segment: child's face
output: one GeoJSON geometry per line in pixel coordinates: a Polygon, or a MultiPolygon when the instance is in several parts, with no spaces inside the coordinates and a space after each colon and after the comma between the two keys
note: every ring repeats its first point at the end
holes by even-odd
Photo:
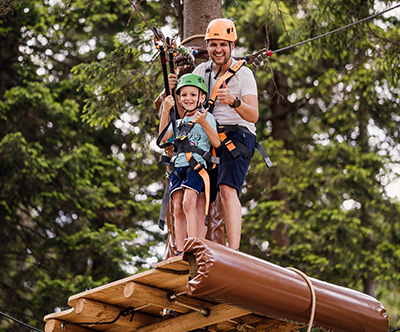
{"type": "Polygon", "coordinates": [[[196,109],[198,105],[198,101],[200,101],[201,103],[205,101],[205,94],[196,87],[192,86],[185,86],[180,89],[180,94],[179,99],[182,106],[188,111],[192,111],[196,109]],[[199,96],[199,90],[200,92],[200,99],[198,100],[199,96]]]}

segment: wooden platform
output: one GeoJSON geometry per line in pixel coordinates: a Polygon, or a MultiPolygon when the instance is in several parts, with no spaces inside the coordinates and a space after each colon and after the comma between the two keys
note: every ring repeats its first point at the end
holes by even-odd
{"type": "Polygon", "coordinates": [[[95,331],[130,332],[130,331],[151,332],[220,331],[248,331],[283,332],[298,331],[299,326],[294,324],[258,315],[240,308],[221,303],[214,303],[186,296],[186,286],[189,276],[189,263],[177,257],[156,264],[154,269],[141,273],[71,296],[68,301],[70,309],[44,316],[45,332],[59,332],[63,331],[72,332],[95,331]],[[129,314],[121,317],[111,324],[94,324],[74,325],[69,323],[98,323],[113,322],[126,308],[131,308],[129,314]],[[172,316],[165,309],[173,310],[176,314],[172,316]]]}

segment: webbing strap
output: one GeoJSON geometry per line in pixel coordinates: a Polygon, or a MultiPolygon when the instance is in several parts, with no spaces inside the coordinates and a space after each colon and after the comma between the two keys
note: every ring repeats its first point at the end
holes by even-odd
{"type": "Polygon", "coordinates": [[[209,102],[210,106],[214,105],[216,98],[217,90],[222,86],[224,81],[228,82],[231,77],[243,66],[246,64],[246,60],[240,60],[231,68],[229,68],[227,72],[217,80],[210,98],[208,102],[209,102]]]}
{"type": "MultiPolygon", "coordinates": [[[[252,156],[251,153],[246,146],[239,142],[234,143],[226,137],[225,131],[221,131],[221,128],[227,129],[228,126],[219,126],[219,130],[218,135],[222,143],[221,146],[226,146],[231,153],[235,158],[240,155],[240,151],[245,153],[250,160],[252,156]]],[[[265,163],[268,168],[274,166],[271,160],[266,153],[262,146],[257,142],[255,142],[255,147],[261,154],[265,163]]],[[[246,132],[249,130],[241,130],[239,126],[231,126],[230,125],[231,129],[235,128],[236,130],[226,130],[229,131],[242,131],[246,132]]],[[[254,135],[250,134],[253,138],[254,138],[254,135]]]]}
{"type": "Polygon", "coordinates": [[[162,230],[166,229],[165,228],[167,211],[168,211],[169,199],[169,184],[168,175],[165,180],[165,187],[161,205],[160,213],[159,214],[158,227],[162,230]]]}
{"type": "Polygon", "coordinates": [[[203,165],[195,160],[195,159],[192,152],[186,152],[185,155],[186,158],[193,170],[199,174],[202,178],[205,186],[205,194],[206,198],[205,211],[205,218],[204,222],[207,227],[208,225],[208,212],[210,200],[210,183],[209,176],[203,165]]]}

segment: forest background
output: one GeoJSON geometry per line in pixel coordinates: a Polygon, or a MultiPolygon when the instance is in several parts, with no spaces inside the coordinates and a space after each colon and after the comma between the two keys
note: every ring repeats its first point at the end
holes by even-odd
{"type": "MultiPolygon", "coordinates": [[[[67,308],[69,296],[146,269],[162,258],[167,234],[158,230],[157,223],[164,182],[164,168],[157,163],[162,151],[155,146],[159,119],[153,101],[163,87],[161,66],[153,41],[153,35],[128,1],[99,0],[43,1],[1,0],[0,5],[0,290],[0,310],[42,330],[44,315],[67,308]]],[[[258,139],[276,165],[268,170],[256,151],[241,196],[244,211],[241,251],[283,266],[294,266],[312,277],[365,292],[381,301],[388,311],[391,328],[400,327],[400,203],[398,197],[388,194],[387,187],[399,180],[400,76],[400,22],[393,12],[329,36],[274,55],[263,62],[256,72],[259,96],[260,119],[257,124],[258,139]]],[[[239,37],[234,55],[241,56],[264,48],[275,50],[341,27],[394,5],[393,1],[303,0],[199,1],[140,1],[139,8],[149,22],[171,37],[184,39],[182,10],[196,5],[211,11],[216,5],[224,17],[235,20],[239,37]]],[[[22,331],[27,329],[10,320],[0,318],[0,331],[22,331]]],[[[189,18],[193,26],[203,27],[211,19],[198,10],[189,18]]]]}

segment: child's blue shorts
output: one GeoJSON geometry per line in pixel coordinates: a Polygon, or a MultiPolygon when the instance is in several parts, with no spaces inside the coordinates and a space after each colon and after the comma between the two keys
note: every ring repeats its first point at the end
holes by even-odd
{"type": "Polygon", "coordinates": [[[203,190],[204,186],[204,182],[201,176],[196,171],[190,170],[186,177],[185,175],[187,167],[178,167],[174,169],[184,180],[179,179],[176,174],[172,173],[169,179],[169,192],[170,198],[175,191],[180,189],[189,188],[195,191],[199,195],[202,190],[203,190]]]}

